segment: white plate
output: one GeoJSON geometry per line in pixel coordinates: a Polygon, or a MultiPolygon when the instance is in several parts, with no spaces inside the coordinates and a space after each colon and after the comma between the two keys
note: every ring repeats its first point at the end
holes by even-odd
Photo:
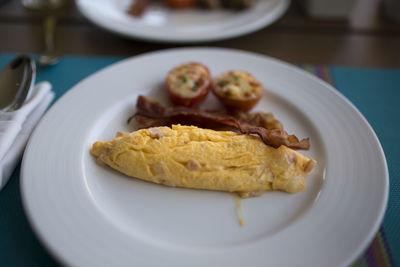
{"type": "Polygon", "coordinates": [[[77,7],[85,17],[97,25],[110,31],[129,37],[162,42],[167,42],[182,43],[212,41],[225,39],[238,36],[258,30],[276,21],[286,10],[291,0],[254,0],[254,4],[251,8],[238,12],[223,10],[218,10],[214,11],[197,9],[171,10],[159,4],[152,4],[146,11],[143,16],[138,18],[129,15],[125,12],[133,1],[131,0],[76,0],[77,7]]]}
{"type": "MultiPolygon", "coordinates": [[[[297,68],[267,57],[233,50],[193,48],[168,50],[127,59],[97,72],[68,91],[50,110],[37,127],[28,144],[23,161],[21,186],[24,206],[35,231],[50,251],[64,263],[76,266],[300,266],[344,266],[349,264],[365,249],[376,233],[383,217],[388,196],[388,172],[383,151],[373,130],[353,105],[329,85],[297,68]],[[318,167],[306,178],[307,190],[293,195],[280,192],[271,192],[257,198],[246,199],[242,201],[246,225],[239,228],[233,196],[229,193],[173,188],[157,185],[126,177],[104,166],[97,165],[88,152],[93,141],[111,139],[117,131],[130,129],[125,120],[135,111],[134,104],[139,93],[166,101],[162,84],[168,70],[185,61],[199,61],[207,65],[214,76],[229,69],[244,69],[254,74],[266,87],[265,95],[255,110],[272,111],[283,123],[288,132],[311,138],[311,150],[303,152],[318,161],[318,167]]],[[[207,100],[209,105],[217,104],[211,94],[207,100]]]]}

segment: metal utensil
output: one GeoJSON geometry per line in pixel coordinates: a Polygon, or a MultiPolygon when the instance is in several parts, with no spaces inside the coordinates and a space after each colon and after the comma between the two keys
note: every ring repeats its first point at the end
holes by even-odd
{"type": "Polygon", "coordinates": [[[61,58],[60,54],[56,52],[55,47],[54,38],[56,19],[54,15],[47,15],[44,21],[43,29],[44,31],[45,51],[39,55],[38,59],[38,63],[41,65],[53,65],[59,62],[60,58],[61,58]]]}
{"type": "Polygon", "coordinates": [[[0,74],[0,111],[7,112],[13,111],[19,109],[23,105],[25,101],[29,96],[35,82],[36,76],[36,67],[35,63],[29,56],[25,55],[20,55],[14,59],[4,68],[0,74]]]}
{"type": "Polygon", "coordinates": [[[38,64],[43,66],[52,65],[58,63],[62,56],[56,51],[55,40],[56,13],[65,5],[66,1],[64,0],[22,0],[22,5],[26,8],[31,11],[41,15],[44,19],[43,24],[44,46],[44,50],[38,57],[38,64]]]}

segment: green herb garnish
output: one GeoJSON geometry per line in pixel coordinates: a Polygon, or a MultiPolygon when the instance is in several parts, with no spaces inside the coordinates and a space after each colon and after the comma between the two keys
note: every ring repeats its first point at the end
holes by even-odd
{"type": "Polygon", "coordinates": [[[187,83],[187,78],[188,77],[184,76],[182,78],[183,83],[187,83]]]}
{"type": "Polygon", "coordinates": [[[223,87],[228,83],[225,81],[221,81],[217,84],[221,87],[223,87]]]}
{"type": "Polygon", "coordinates": [[[200,83],[196,82],[195,83],[191,89],[193,91],[194,91],[198,90],[199,86],[199,84],[200,83]]]}

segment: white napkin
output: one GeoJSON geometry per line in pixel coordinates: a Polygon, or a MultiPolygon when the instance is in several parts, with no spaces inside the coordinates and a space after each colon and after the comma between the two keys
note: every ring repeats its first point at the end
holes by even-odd
{"type": "Polygon", "coordinates": [[[51,84],[45,81],[36,85],[31,93],[30,97],[20,109],[12,112],[0,112],[0,190],[4,187],[16,166],[23,152],[29,137],[32,131],[50,104],[55,95],[51,90],[51,84]]]}

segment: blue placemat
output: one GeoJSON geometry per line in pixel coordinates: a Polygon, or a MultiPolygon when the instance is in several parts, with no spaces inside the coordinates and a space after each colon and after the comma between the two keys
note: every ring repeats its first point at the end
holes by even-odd
{"type": "MultiPolygon", "coordinates": [[[[400,138],[400,126],[397,122],[400,112],[398,101],[400,97],[400,70],[384,69],[367,69],[332,67],[322,69],[331,79],[335,86],[357,106],[370,123],[376,132],[383,146],[388,162],[390,177],[390,190],[389,205],[380,231],[372,244],[356,264],[363,266],[385,265],[390,266],[400,262],[400,229],[397,225],[400,221],[400,156],[394,149],[399,148],[400,138]]],[[[57,266],[57,262],[48,253],[40,243],[32,231],[22,207],[19,185],[19,165],[9,182],[0,193],[0,266],[57,266]]],[[[37,81],[47,80],[52,83],[56,94],[56,99],[78,82],[92,73],[121,59],[120,57],[87,57],[65,56],[59,64],[51,67],[38,68],[37,81]]],[[[3,53],[0,57],[0,70],[16,55],[3,53]]],[[[317,74],[321,72],[321,67],[308,65],[303,67],[317,74]]]]}
{"type": "Polygon", "coordinates": [[[378,237],[377,248],[373,249],[369,248],[372,255],[376,257],[374,262],[377,266],[383,264],[387,266],[400,264],[400,156],[399,152],[400,144],[400,106],[399,102],[400,94],[400,69],[395,70],[389,69],[363,69],[345,68],[333,67],[331,71],[334,82],[336,86],[346,97],[350,99],[363,114],[372,126],[378,137],[384,150],[388,165],[390,181],[390,189],[388,206],[380,232],[381,238],[378,237]],[[383,250],[378,251],[378,247],[383,250]]]}
{"type": "MultiPolygon", "coordinates": [[[[0,266],[56,266],[57,264],[40,243],[32,231],[25,214],[22,205],[19,187],[19,174],[20,166],[18,166],[12,176],[10,180],[0,193],[0,266]]],[[[117,61],[123,59],[114,57],[64,57],[58,65],[38,68],[37,77],[38,82],[46,80],[52,83],[54,92],[56,93],[55,101],[77,83],[89,75],[100,69],[117,61]]],[[[2,69],[11,59],[15,57],[15,54],[4,54],[0,56],[0,69],[2,69]]]]}
{"type": "Polygon", "coordinates": [[[333,67],[310,65],[299,65],[304,69],[333,85],[355,104],[355,105],[364,115],[374,129],[384,149],[388,164],[390,180],[390,192],[387,212],[384,221],[375,238],[363,254],[359,258],[354,265],[357,266],[390,266],[395,265],[400,262],[400,232],[397,226],[400,219],[399,211],[400,195],[399,189],[400,169],[400,159],[399,155],[394,153],[396,148],[398,147],[397,143],[400,139],[396,131],[400,128],[397,123],[397,118],[400,113],[400,108],[396,105],[397,99],[400,95],[400,69],[367,69],[353,68],[333,67]]]}

